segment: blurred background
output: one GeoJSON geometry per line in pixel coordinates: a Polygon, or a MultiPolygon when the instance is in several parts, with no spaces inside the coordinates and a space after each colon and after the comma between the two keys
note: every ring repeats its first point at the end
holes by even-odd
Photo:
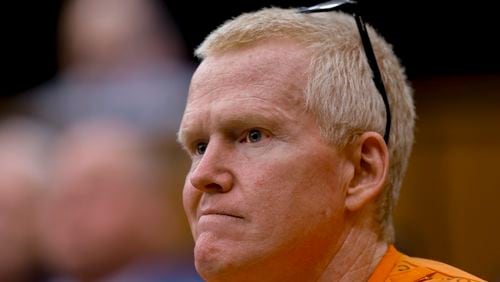
{"type": "MultiPolygon", "coordinates": [[[[191,53],[210,31],[231,17],[266,6],[295,7],[313,5],[314,1],[240,1],[231,5],[206,1],[198,3],[160,0],[53,0],[49,1],[10,1],[2,4],[2,36],[0,101],[0,281],[60,281],[104,279],[115,281],[134,278],[140,281],[198,281],[191,265],[191,239],[180,205],[181,188],[188,162],[174,141],[190,77],[198,62],[191,53]]],[[[498,174],[500,151],[500,48],[496,10],[484,3],[459,4],[455,1],[382,1],[365,1],[366,20],[384,35],[400,58],[414,87],[417,112],[416,142],[395,216],[398,247],[411,255],[441,260],[462,268],[490,281],[500,281],[500,211],[496,203],[500,196],[500,180],[498,174]]]]}

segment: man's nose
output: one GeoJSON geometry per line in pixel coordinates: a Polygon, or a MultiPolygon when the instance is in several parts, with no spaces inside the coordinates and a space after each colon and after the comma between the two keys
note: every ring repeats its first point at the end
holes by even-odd
{"type": "Polygon", "coordinates": [[[212,140],[208,145],[205,152],[200,160],[193,169],[189,176],[191,184],[197,189],[207,193],[225,193],[231,191],[233,184],[233,176],[231,168],[231,164],[234,160],[231,160],[231,151],[228,145],[220,141],[212,140]]]}

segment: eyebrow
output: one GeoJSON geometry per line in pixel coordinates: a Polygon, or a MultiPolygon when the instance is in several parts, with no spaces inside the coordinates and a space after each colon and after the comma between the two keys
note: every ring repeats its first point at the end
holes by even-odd
{"type": "MultiPolygon", "coordinates": [[[[278,135],[283,124],[287,124],[285,120],[292,117],[274,108],[273,110],[269,109],[263,111],[256,115],[253,111],[259,109],[253,108],[255,109],[245,110],[232,114],[223,116],[223,120],[218,120],[216,131],[221,131],[226,133],[233,128],[252,127],[260,127],[267,129],[278,135]]],[[[203,134],[203,125],[200,125],[201,122],[189,122],[188,126],[183,126],[183,122],[177,134],[177,142],[185,147],[186,143],[195,136],[203,134]]]]}

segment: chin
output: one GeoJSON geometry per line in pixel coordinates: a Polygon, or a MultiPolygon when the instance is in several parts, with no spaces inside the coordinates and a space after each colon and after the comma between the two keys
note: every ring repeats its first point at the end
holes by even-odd
{"type": "Polygon", "coordinates": [[[197,238],[194,250],[194,256],[196,269],[201,276],[205,279],[212,276],[212,275],[222,271],[224,263],[223,262],[224,252],[228,249],[224,250],[223,246],[218,246],[217,238],[210,234],[202,234],[197,238]]]}
{"type": "Polygon", "coordinates": [[[230,277],[234,277],[236,271],[242,271],[240,266],[241,262],[237,259],[242,259],[242,254],[238,255],[234,246],[235,243],[223,242],[211,234],[202,234],[196,241],[196,243],[194,251],[195,265],[197,271],[204,280],[209,281],[236,281],[230,277]]]}

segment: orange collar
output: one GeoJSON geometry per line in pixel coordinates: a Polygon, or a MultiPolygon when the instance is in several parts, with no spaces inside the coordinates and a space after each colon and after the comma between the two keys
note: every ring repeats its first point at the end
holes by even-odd
{"type": "Polygon", "coordinates": [[[393,245],[389,245],[388,249],[373,273],[367,282],[374,282],[385,281],[391,272],[397,262],[403,254],[397,251],[393,245]]]}

